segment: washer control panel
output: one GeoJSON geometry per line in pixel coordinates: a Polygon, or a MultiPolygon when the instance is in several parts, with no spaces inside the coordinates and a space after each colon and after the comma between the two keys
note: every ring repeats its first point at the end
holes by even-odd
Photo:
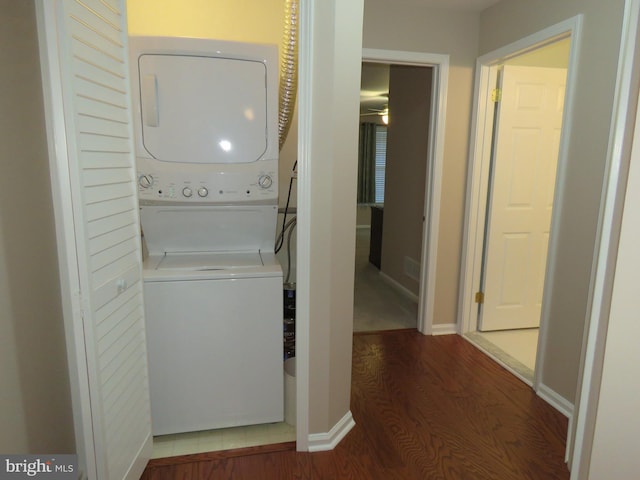
{"type": "Polygon", "coordinates": [[[139,197],[141,201],[153,202],[158,201],[162,202],[167,201],[197,203],[223,203],[253,201],[262,201],[277,198],[277,172],[269,171],[261,171],[252,175],[223,172],[212,175],[207,175],[207,180],[202,180],[179,176],[175,174],[164,174],[157,172],[139,172],[137,177],[139,197]]]}

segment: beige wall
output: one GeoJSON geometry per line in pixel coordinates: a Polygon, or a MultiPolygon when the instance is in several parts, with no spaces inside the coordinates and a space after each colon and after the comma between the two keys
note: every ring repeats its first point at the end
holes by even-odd
{"type": "Polygon", "coordinates": [[[73,453],[75,448],[65,344],[47,151],[34,5],[33,1],[0,0],[0,63],[4,66],[0,78],[0,216],[0,453],[73,453]]]}
{"type": "Polygon", "coordinates": [[[428,134],[431,103],[432,69],[423,67],[390,65],[389,98],[390,120],[387,130],[387,152],[385,180],[384,218],[383,229],[381,271],[415,295],[419,295],[419,281],[405,274],[405,256],[419,264],[421,260],[425,189],[428,151],[428,134]]]}
{"type": "Polygon", "coordinates": [[[528,1],[504,1],[481,14],[480,54],[484,54],[578,14],[583,14],[583,29],[575,92],[575,105],[572,114],[568,156],[564,182],[558,185],[559,196],[554,207],[559,219],[557,260],[550,268],[547,279],[552,285],[552,296],[546,299],[550,304],[547,345],[542,372],[542,382],[570,402],[574,402],[578,379],[580,358],[587,311],[601,192],[604,177],[621,29],[624,0],[603,1],[597,0],[530,0],[528,1]]]}
{"type": "Polygon", "coordinates": [[[477,55],[479,24],[479,14],[431,9],[412,2],[391,2],[384,0],[365,0],[363,48],[421,52],[437,54],[448,54],[450,58],[450,67],[446,116],[441,208],[438,242],[437,275],[434,311],[434,324],[455,324],[457,315],[458,290],[465,194],[466,171],[475,62],[477,55]]]}

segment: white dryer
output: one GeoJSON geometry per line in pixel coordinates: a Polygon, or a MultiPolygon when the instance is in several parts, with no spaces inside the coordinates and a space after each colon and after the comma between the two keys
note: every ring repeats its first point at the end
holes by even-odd
{"type": "Polygon", "coordinates": [[[277,205],[278,144],[277,139],[277,51],[276,47],[197,39],[157,37],[130,37],[134,119],[141,223],[148,253],[143,270],[153,435],[158,435],[279,421],[284,417],[283,399],[282,272],[274,254],[277,205]]]}

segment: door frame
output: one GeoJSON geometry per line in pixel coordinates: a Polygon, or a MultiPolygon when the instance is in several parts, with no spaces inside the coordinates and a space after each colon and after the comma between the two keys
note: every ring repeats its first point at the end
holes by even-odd
{"type": "Polygon", "coordinates": [[[428,137],[428,148],[424,203],[424,218],[422,235],[417,330],[426,336],[434,334],[433,330],[437,255],[444,152],[445,124],[449,66],[449,55],[363,48],[362,62],[429,67],[433,67],[433,79],[431,95],[431,107],[428,137]]]}
{"type": "MultiPolygon", "coordinates": [[[[553,277],[557,253],[558,212],[565,184],[567,156],[569,139],[567,134],[571,128],[582,19],[582,15],[577,15],[477,58],[467,186],[458,310],[458,333],[462,335],[476,330],[478,319],[475,292],[479,291],[484,235],[484,224],[486,213],[486,204],[494,115],[493,108],[487,108],[495,82],[496,75],[494,67],[508,59],[567,37],[571,37],[563,118],[563,125],[560,142],[549,243],[547,256],[536,363],[532,388],[537,391],[541,383],[540,373],[544,358],[549,310],[548,300],[553,286],[549,279],[553,277]]],[[[503,364],[508,370],[517,375],[514,370],[503,364]]],[[[564,412],[564,406],[558,406],[564,412]]]]}

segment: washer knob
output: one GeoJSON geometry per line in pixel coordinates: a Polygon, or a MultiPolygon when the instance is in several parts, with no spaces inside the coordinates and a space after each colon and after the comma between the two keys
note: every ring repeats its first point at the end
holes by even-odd
{"type": "Polygon", "coordinates": [[[153,184],[153,177],[148,174],[144,174],[139,176],[138,181],[139,186],[146,189],[146,188],[150,188],[153,184]]]}
{"type": "Polygon", "coordinates": [[[273,181],[272,176],[264,174],[266,175],[261,175],[258,180],[258,184],[261,188],[266,189],[271,187],[273,183],[273,181]]]}
{"type": "Polygon", "coordinates": [[[193,193],[190,187],[184,187],[182,191],[183,196],[189,198],[193,195],[193,193]]]}
{"type": "Polygon", "coordinates": [[[198,195],[201,197],[206,197],[208,194],[209,193],[207,188],[203,186],[198,189],[198,195]]]}

